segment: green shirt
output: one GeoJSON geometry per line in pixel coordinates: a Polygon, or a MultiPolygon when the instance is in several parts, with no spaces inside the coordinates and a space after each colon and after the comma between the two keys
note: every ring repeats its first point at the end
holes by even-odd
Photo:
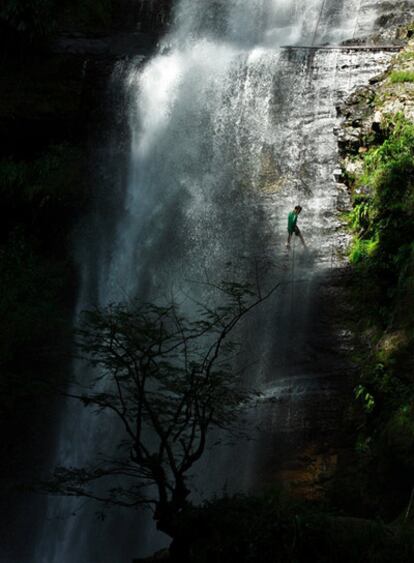
{"type": "Polygon", "coordinates": [[[291,211],[288,216],[288,231],[291,235],[295,230],[296,225],[298,217],[298,216],[295,211],[291,211]]]}

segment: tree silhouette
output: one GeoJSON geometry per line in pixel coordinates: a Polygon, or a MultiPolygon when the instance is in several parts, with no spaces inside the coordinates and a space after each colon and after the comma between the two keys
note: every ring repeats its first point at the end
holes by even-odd
{"type": "Polygon", "coordinates": [[[222,305],[212,308],[198,302],[195,321],[182,313],[178,304],[173,302],[163,306],[135,301],[127,304],[118,304],[85,312],[78,333],[78,344],[82,357],[91,368],[92,376],[87,385],[75,385],[66,395],[78,399],[86,406],[98,412],[110,412],[122,425],[118,446],[109,456],[86,468],[57,467],[52,479],[41,486],[48,493],[91,498],[107,504],[134,508],[143,505],[152,507],[158,528],[174,538],[176,517],[186,505],[190,491],[188,487],[188,472],[201,457],[206,448],[207,435],[213,427],[229,431],[233,429],[242,409],[253,393],[241,384],[241,370],[234,369],[238,346],[229,337],[241,320],[274,292],[277,285],[265,294],[246,286],[233,283],[224,283],[214,286],[209,283],[208,287],[223,294],[222,305]]]}

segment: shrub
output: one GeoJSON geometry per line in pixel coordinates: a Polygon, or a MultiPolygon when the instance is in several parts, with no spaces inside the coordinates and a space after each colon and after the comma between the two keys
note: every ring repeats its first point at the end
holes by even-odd
{"type": "Polygon", "coordinates": [[[351,225],[357,236],[351,249],[350,256],[352,262],[359,263],[365,260],[368,267],[375,266],[378,272],[394,270],[395,274],[395,282],[404,266],[404,253],[400,249],[414,240],[413,216],[414,212],[414,126],[400,115],[383,126],[388,133],[388,137],[380,146],[371,148],[366,154],[364,160],[364,172],[356,182],[355,188],[362,186],[368,187],[369,194],[364,201],[355,203],[351,218],[351,225]],[[372,260],[375,256],[376,262],[372,260]]]}
{"type": "Polygon", "coordinates": [[[370,239],[366,240],[357,239],[352,246],[349,258],[352,264],[358,264],[364,261],[373,256],[378,248],[378,240],[374,240],[370,239]]]}
{"type": "MultiPolygon", "coordinates": [[[[357,267],[358,276],[355,290],[360,314],[360,326],[365,332],[362,356],[359,361],[361,376],[355,391],[357,403],[359,438],[356,450],[365,458],[366,481],[372,480],[374,489],[371,495],[377,499],[383,497],[373,509],[384,515],[397,515],[410,493],[412,486],[411,477],[414,466],[412,451],[414,443],[412,421],[414,398],[412,386],[412,346],[414,338],[414,149],[414,125],[401,115],[395,115],[382,122],[382,138],[363,155],[363,171],[354,181],[354,207],[350,217],[350,225],[355,234],[349,255],[351,263],[357,267]],[[398,483],[388,495],[387,482],[398,478],[398,483]]],[[[399,73],[393,80],[407,76],[399,73]]]]}
{"type": "Polygon", "coordinates": [[[36,205],[43,206],[58,205],[62,207],[73,204],[83,198],[85,192],[84,169],[85,161],[81,150],[77,147],[65,144],[51,146],[45,151],[31,160],[19,161],[12,158],[6,158],[0,161],[0,195],[3,202],[7,202],[13,207],[17,205],[36,205]]]}

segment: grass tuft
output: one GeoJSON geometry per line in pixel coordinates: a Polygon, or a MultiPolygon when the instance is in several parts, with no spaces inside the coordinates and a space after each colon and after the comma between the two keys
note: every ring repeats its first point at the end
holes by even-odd
{"type": "Polygon", "coordinates": [[[390,80],[393,84],[397,83],[414,82],[414,71],[406,71],[402,70],[400,71],[393,71],[390,76],[390,80]]]}

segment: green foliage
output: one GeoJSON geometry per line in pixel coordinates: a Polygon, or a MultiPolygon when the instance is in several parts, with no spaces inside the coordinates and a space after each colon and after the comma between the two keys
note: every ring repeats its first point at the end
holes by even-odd
{"type": "Polygon", "coordinates": [[[11,28],[18,32],[25,34],[31,40],[48,36],[54,31],[56,24],[56,10],[59,4],[56,0],[4,0],[2,7],[0,9],[0,19],[4,20],[11,28]]]}
{"type": "Polygon", "coordinates": [[[350,217],[352,229],[356,230],[360,229],[364,232],[367,230],[370,224],[370,207],[367,201],[366,202],[363,198],[360,203],[355,203],[350,217]]]}
{"type": "Polygon", "coordinates": [[[414,240],[414,125],[408,122],[400,115],[394,121],[384,125],[389,135],[380,146],[371,148],[365,155],[363,175],[356,181],[355,188],[363,186],[369,191],[364,201],[356,202],[351,219],[352,228],[357,234],[349,256],[354,263],[365,263],[370,270],[374,269],[377,274],[384,274],[390,277],[390,284],[398,279],[400,272],[404,267],[406,255],[401,249],[414,240]]]}
{"type": "Polygon", "coordinates": [[[6,422],[0,434],[3,456],[0,462],[0,475],[9,475],[12,480],[28,467],[29,458],[32,476],[45,455],[41,448],[45,434],[51,430],[48,418],[51,412],[52,399],[47,389],[50,384],[64,379],[66,362],[62,361],[63,352],[70,340],[70,299],[67,288],[68,282],[74,277],[70,266],[66,261],[47,258],[35,239],[19,227],[14,230],[0,246],[0,314],[2,321],[0,325],[0,411],[6,422]]]}
{"type": "Polygon", "coordinates": [[[194,543],[191,547],[192,559],[193,563],[206,563],[213,561],[220,563],[236,561],[240,563],[260,561],[264,563],[290,562],[294,556],[295,546],[295,517],[298,511],[298,504],[293,502],[281,493],[269,493],[259,497],[252,497],[240,495],[233,497],[226,497],[206,503],[202,508],[194,509],[183,514],[181,525],[183,529],[182,533],[186,541],[194,543]],[[193,538],[188,538],[188,532],[191,528],[193,538]]]}
{"type": "Polygon", "coordinates": [[[293,501],[284,494],[268,494],[261,496],[239,496],[216,499],[199,508],[187,509],[181,514],[181,542],[190,546],[190,562],[195,563],[274,563],[338,563],[388,563],[394,561],[401,563],[409,563],[414,555],[414,543],[412,534],[407,534],[403,527],[394,529],[381,523],[362,519],[343,517],[323,511],[317,506],[293,501]]]}
{"type": "Polygon", "coordinates": [[[369,259],[374,255],[378,247],[378,241],[370,239],[366,240],[357,239],[353,245],[349,256],[351,263],[355,265],[364,262],[364,264],[367,264],[369,259]]]}
{"type": "Polygon", "coordinates": [[[28,38],[30,42],[49,37],[60,29],[76,29],[77,31],[90,32],[106,30],[112,21],[113,0],[3,0],[3,4],[0,10],[0,20],[4,21],[8,27],[28,38]]]}
{"type": "Polygon", "coordinates": [[[385,428],[384,435],[388,443],[388,447],[392,450],[393,454],[405,463],[410,465],[410,468],[414,467],[414,405],[410,400],[398,407],[392,415],[385,428]]]}
{"type": "MultiPolygon", "coordinates": [[[[0,247],[0,313],[2,320],[0,331],[0,354],[3,370],[0,386],[7,385],[6,373],[13,377],[24,378],[25,371],[31,372],[36,364],[49,362],[58,350],[57,343],[64,332],[68,330],[67,308],[69,304],[65,291],[70,269],[67,263],[48,259],[40,253],[35,242],[18,227],[0,247]]],[[[21,394],[27,394],[33,382],[30,380],[17,382],[14,389],[21,394]]],[[[10,388],[7,395],[10,396],[10,388]]]]}
{"type": "Polygon", "coordinates": [[[371,449],[371,445],[372,439],[370,436],[366,436],[358,435],[355,447],[357,453],[364,455],[370,453],[371,449]]]}
{"type": "Polygon", "coordinates": [[[397,61],[401,63],[414,60],[414,52],[413,50],[405,49],[399,53],[396,58],[396,62],[397,61]]]}
{"type": "Polygon", "coordinates": [[[355,398],[363,403],[363,405],[365,412],[370,413],[372,412],[375,406],[375,399],[371,393],[367,391],[366,387],[362,385],[358,385],[355,390],[355,398]]]}
{"type": "Polygon", "coordinates": [[[394,70],[390,75],[390,79],[391,83],[397,83],[414,82],[414,73],[413,71],[403,70],[394,70]]]}
{"type": "Polygon", "coordinates": [[[21,472],[30,460],[32,474],[36,465],[40,466],[44,461],[45,452],[40,449],[45,443],[44,437],[51,431],[50,422],[55,398],[51,399],[50,384],[64,381],[66,375],[67,357],[71,339],[71,313],[75,276],[67,250],[67,239],[70,228],[84,198],[84,185],[83,160],[80,150],[67,144],[51,147],[37,156],[22,161],[9,158],[0,160],[0,197],[2,202],[0,228],[0,312],[2,320],[0,328],[0,410],[9,422],[0,435],[4,450],[8,452],[0,466],[0,474],[21,472]]]}
{"type": "Polygon", "coordinates": [[[80,149],[66,144],[53,145],[36,158],[30,161],[17,161],[11,158],[0,160],[0,191],[2,198],[7,197],[17,198],[33,202],[34,199],[48,197],[60,200],[69,197],[69,194],[77,193],[80,188],[79,184],[80,176],[79,163],[83,162],[80,149]]]}
{"type": "Polygon", "coordinates": [[[0,313],[2,320],[0,335],[0,355],[3,361],[13,361],[20,358],[20,351],[24,348],[27,354],[30,347],[31,353],[35,357],[38,343],[45,337],[52,339],[56,328],[56,301],[58,293],[62,289],[63,281],[61,268],[57,266],[53,268],[51,264],[36,254],[33,247],[21,231],[13,233],[7,242],[0,247],[0,313]]]}
{"type": "Polygon", "coordinates": [[[354,390],[358,414],[358,437],[356,449],[365,461],[359,476],[361,487],[371,489],[371,495],[362,495],[371,507],[383,515],[401,510],[412,487],[411,476],[414,470],[414,437],[412,420],[414,397],[411,356],[414,336],[414,125],[401,115],[395,115],[382,122],[382,140],[371,146],[363,158],[363,172],[353,183],[354,206],[349,223],[355,237],[350,252],[350,259],[358,274],[355,299],[359,302],[360,318],[359,329],[365,332],[358,361],[362,377],[354,390]],[[393,489],[393,495],[389,495],[389,481],[397,478],[398,482],[393,489]],[[382,501],[375,504],[380,496],[382,501]]]}
{"type": "Polygon", "coordinates": [[[66,225],[84,197],[82,171],[83,165],[79,149],[66,145],[53,146],[33,160],[17,161],[11,158],[0,160],[0,196],[2,203],[2,229],[5,238],[0,246],[0,310],[3,321],[2,325],[4,332],[0,340],[1,356],[11,361],[19,357],[20,347],[33,346],[36,350],[36,342],[52,340],[60,321],[58,317],[64,315],[58,302],[67,291],[68,266],[60,257],[65,255],[65,242],[66,232],[61,232],[62,227],[66,225]],[[55,243],[58,247],[58,257],[47,256],[55,243]]]}
{"type": "Polygon", "coordinates": [[[87,196],[85,177],[85,163],[80,148],[65,144],[53,146],[32,160],[18,161],[12,158],[0,159],[0,196],[3,205],[3,209],[7,209],[7,214],[4,218],[4,225],[12,219],[19,222],[26,219],[28,214],[32,217],[32,225],[37,225],[43,230],[45,220],[49,222],[49,234],[51,226],[65,224],[86,200],[87,196]],[[64,212],[64,221],[61,220],[64,212]]]}

